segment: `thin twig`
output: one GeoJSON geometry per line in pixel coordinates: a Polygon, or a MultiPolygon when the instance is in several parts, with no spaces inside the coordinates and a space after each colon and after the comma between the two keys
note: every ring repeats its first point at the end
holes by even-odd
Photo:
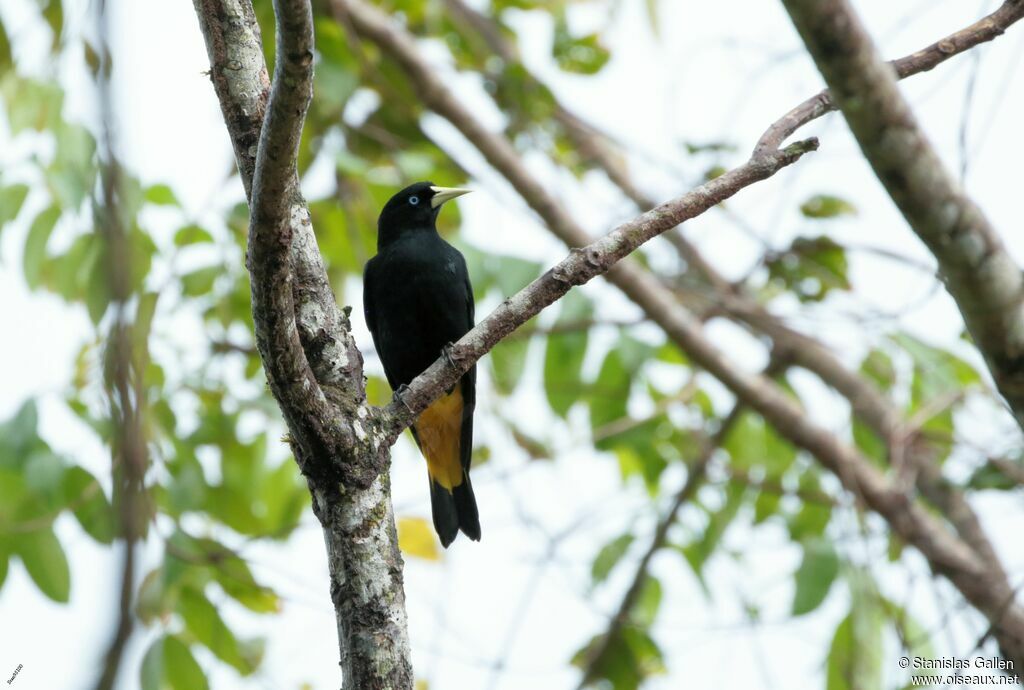
{"type": "MultiPolygon", "coordinates": [[[[1017,0],[1007,0],[997,10],[974,23],[916,52],[889,63],[897,79],[902,79],[930,70],[953,57],[1000,36],[1012,25],[1024,17],[1024,4],[1017,0]]],[[[795,107],[771,126],[762,136],[755,147],[755,151],[776,148],[799,129],[808,123],[836,109],[836,105],[830,92],[823,90],[795,107]]]]}

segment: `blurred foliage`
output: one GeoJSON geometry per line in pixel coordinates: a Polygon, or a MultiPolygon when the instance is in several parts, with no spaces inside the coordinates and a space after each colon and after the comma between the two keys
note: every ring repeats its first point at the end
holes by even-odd
{"type": "MultiPolygon", "coordinates": [[[[236,613],[273,616],[288,602],[256,576],[245,554],[254,543],[288,540],[308,513],[308,494],[280,436],[283,430],[255,352],[244,254],[248,219],[245,204],[196,211],[184,208],[175,189],[161,183],[146,185],[126,173],[115,209],[128,233],[135,374],[142,383],[139,405],[150,459],[148,539],[160,545],[158,562],[143,574],[134,609],[151,639],[139,672],[143,689],[205,689],[208,658],[246,677],[259,670],[264,643],[231,627],[236,613]]],[[[642,497],[646,517],[661,515],[683,465],[690,465],[727,410],[717,390],[656,329],[616,321],[594,293],[576,291],[496,347],[480,368],[494,398],[485,406],[527,460],[551,460],[569,430],[577,430],[619,470],[625,490],[642,497]],[[542,431],[524,429],[506,414],[535,377],[551,420],[542,431]]],[[[47,32],[53,63],[29,74],[13,68],[18,46],[0,20],[0,96],[10,140],[0,177],[0,233],[22,232],[20,271],[28,288],[57,296],[91,323],[60,401],[100,443],[111,444],[113,418],[103,396],[111,306],[108,246],[100,232],[98,134],[69,115],[57,57],[99,80],[110,75],[110,57],[83,36],[68,33],[60,0],[37,2],[39,29],[47,32]]],[[[687,568],[711,597],[710,567],[717,558],[747,564],[728,536],[736,523],[779,531],[802,556],[792,572],[792,616],[823,615],[830,600],[843,607],[830,644],[823,648],[829,690],[875,686],[887,652],[881,641],[889,630],[917,654],[931,654],[928,636],[903,609],[883,597],[871,574],[839,538],[842,513],[835,482],[756,414],[743,413],[726,434],[707,482],[666,537],[666,554],[687,568]]],[[[318,58],[314,99],[300,146],[300,170],[322,161],[335,177],[332,191],[309,201],[313,222],[339,300],[374,251],[377,211],[398,185],[418,178],[459,185],[467,174],[430,135],[403,71],[336,21],[327,0],[314,1],[318,58]]],[[[42,433],[36,403],[29,401],[0,427],[0,587],[13,563],[21,563],[43,596],[65,603],[76,593],[63,541],[72,523],[100,544],[111,545],[116,531],[109,474],[53,451],[42,433]]],[[[449,12],[442,0],[381,0],[413,33],[436,38],[455,69],[474,75],[504,116],[505,133],[519,150],[546,156],[579,177],[593,168],[565,130],[554,95],[516,59],[501,60],[478,30],[449,12]]],[[[895,331],[864,356],[859,371],[898,403],[945,459],[955,446],[957,414],[984,385],[971,363],[908,334],[895,331]]],[[[851,288],[849,251],[829,229],[857,211],[850,200],[819,193],[799,205],[794,215],[815,229],[768,253],[746,284],[767,305],[778,299],[820,305],[851,288]]],[[[583,644],[571,662],[595,668],[595,681],[619,690],[638,687],[672,666],[671,654],[657,642],[663,583],[647,573],[621,633],[607,644],[601,632],[583,644]]],[[[481,15],[501,39],[515,44],[514,24],[525,14],[545,16],[552,29],[549,52],[556,67],[581,79],[601,72],[613,59],[601,35],[609,26],[579,28],[573,8],[588,2],[608,8],[609,25],[625,0],[492,0],[481,15]]],[[[440,230],[465,252],[478,303],[494,304],[543,273],[545,264],[480,248],[456,236],[462,220],[454,207],[440,216],[440,230]]],[[[650,541],[644,519],[624,520],[591,559],[587,591],[596,595],[618,588],[650,541]]],[[[425,516],[399,516],[399,544],[408,557],[435,563],[444,556],[425,516]]],[[[721,175],[737,150],[730,141],[679,145],[706,179],[721,175]]],[[[881,466],[888,462],[883,442],[857,419],[850,418],[850,440],[881,466]]],[[[1012,489],[1020,486],[994,465],[985,464],[969,479],[974,489],[1012,489]]],[[[274,35],[270,0],[255,2],[265,39],[274,35]]],[[[385,381],[372,375],[366,385],[371,403],[391,398],[385,381]]],[[[645,15],[658,33],[658,2],[645,0],[645,15]]],[[[482,463],[493,454],[482,438],[473,458],[482,463]]],[[[746,607],[754,620],[763,601],[754,599],[746,607]]],[[[227,187],[239,200],[242,186],[232,178],[227,187]]],[[[900,558],[899,541],[891,539],[890,557],[900,558]]],[[[264,45],[272,64],[273,40],[264,45]]]]}
{"type": "Polygon", "coordinates": [[[785,251],[771,254],[766,261],[770,281],[776,289],[794,294],[803,302],[820,302],[833,290],[847,290],[851,287],[847,277],[848,265],[844,248],[826,235],[812,238],[797,237],[785,251]]]}

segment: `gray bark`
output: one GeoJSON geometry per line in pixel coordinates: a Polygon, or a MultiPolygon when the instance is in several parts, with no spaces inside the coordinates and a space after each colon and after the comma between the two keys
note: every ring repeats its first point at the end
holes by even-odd
{"type": "Polygon", "coordinates": [[[346,688],[413,688],[402,573],[387,476],[389,445],[382,442],[371,421],[374,411],[365,404],[361,355],[355,345],[345,313],[337,307],[312,230],[308,209],[298,190],[295,151],[311,89],[312,29],[308,2],[278,2],[275,7],[279,19],[278,56],[273,92],[264,62],[260,32],[249,0],[194,0],[211,63],[211,79],[220,102],[252,213],[248,262],[251,273],[256,340],[271,387],[286,421],[295,458],[307,479],[327,547],[331,598],[336,612],[342,673],[346,688]]]}

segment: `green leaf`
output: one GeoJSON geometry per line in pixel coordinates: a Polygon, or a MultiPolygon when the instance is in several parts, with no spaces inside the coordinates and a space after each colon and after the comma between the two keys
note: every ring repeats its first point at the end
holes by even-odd
{"type": "Polygon", "coordinates": [[[66,505],[62,489],[63,481],[67,468],[63,460],[52,452],[47,447],[43,447],[31,452],[25,464],[24,477],[26,488],[35,494],[31,498],[32,502],[40,505],[43,513],[55,512],[66,505]]]}
{"type": "Polygon", "coordinates": [[[63,104],[63,90],[54,82],[42,82],[18,77],[11,73],[12,78],[3,80],[0,92],[7,107],[8,120],[12,134],[16,135],[27,129],[33,129],[40,132],[57,129],[61,122],[61,112],[63,104]]]}
{"type": "Polygon", "coordinates": [[[703,583],[703,569],[708,560],[714,553],[725,534],[729,526],[738,514],[746,499],[747,488],[743,485],[731,483],[725,486],[724,493],[724,502],[722,506],[710,514],[708,525],[698,539],[681,549],[682,553],[703,583]]]}
{"type": "Polygon", "coordinates": [[[68,602],[70,593],[70,571],[64,550],[51,528],[47,528],[19,536],[14,541],[14,550],[21,559],[30,576],[42,593],[52,600],[62,603],[68,602]]]}
{"type": "Polygon", "coordinates": [[[90,131],[83,126],[61,121],[54,130],[57,147],[54,160],[45,170],[46,178],[55,201],[65,210],[74,210],[79,208],[86,197],[90,195],[93,189],[98,169],[95,160],[96,142],[90,131]]]}
{"type": "Polygon", "coordinates": [[[157,638],[150,646],[144,656],[140,669],[140,683],[142,690],[165,690],[168,686],[164,682],[163,665],[163,638],[157,638]]]}
{"type": "Polygon", "coordinates": [[[85,300],[88,313],[94,325],[98,325],[104,315],[111,300],[110,283],[108,274],[106,270],[106,258],[102,247],[97,242],[97,251],[91,254],[85,262],[88,269],[87,280],[85,287],[85,300]]]}
{"type": "MultiPolygon", "coordinates": [[[[704,141],[702,142],[688,141],[683,143],[686,150],[690,155],[705,153],[713,153],[717,154],[724,153],[734,153],[738,148],[736,145],[727,141],[704,141]]],[[[725,170],[723,168],[723,172],[715,176],[720,176],[720,174],[724,174],[725,170]]]]}
{"type": "Polygon", "coordinates": [[[145,191],[144,196],[145,201],[157,205],[167,205],[180,207],[180,203],[172,189],[167,184],[159,184],[148,187],[145,191]]]}
{"type": "Polygon", "coordinates": [[[18,452],[14,465],[22,468],[26,459],[28,447],[37,441],[38,415],[36,404],[34,398],[27,398],[14,416],[0,425],[0,439],[5,445],[18,452]]]}
{"type": "MultiPolygon", "coordinates": [[[[595,432],[612,423],[625,419],[628,413],[628,403],[632,381],[632,374],[623,360],[622,352],[617,348],[608,352],[603,362],[597,378],[589,387],[588,393],[591,427],[595,432]]],[[[599,442],[598,447],[607,450],[607,445],[599,442]]]]}
{"type": "MultiPolygon", "coordinates": [[[[0,20],[0,73],[5,73],[11,68],[13,61],[11,47],[8,34],[2,20],[0,20]]],[[[0,205],[1,210],[3,205],[0,205]]]]}
{"type": "Polygon", "coordinates": [[[856,446],[863,454],[873,461],[875,465],[881,468],[888,465],[888,449],[884,441],[851,410],[851,422],[853,438],[856,446]]]}
{"type": "Polygon", "coordinates": [[[64,16],[62,0],[45,0],[45,4],[43,4],[43,16],[49,25],[53,33],[53,47],[57,48],[61,42],[61,38],[63,32],[64,16]]]}
{"type": "Polygon", "coordinates": [[[142,290],[151,267],[153,258],[158,249],[149,233],[139,228],[136,228],[128,235],[131,267],[131,289],[136,292],[142,290]]]}
{"type": "Polygon", "coordinates": [[[803,615],[816,609],[826,598],[839,571],[839,558],[832,543],[824,539],[815,539],[803,544],[803,560],[795,575],[796,586],[792,610],[793,615],[803,615]]]}
{"type": "MultiPolygon", "coordinates": [[[[830,521],[832,512],[831,506],[805,501],[795,515],[790,516],[788,520],[788,526],[791,538],[795,541],[803,542],[822,535],[830,521]]],[[[822,487],[814,474],[807,472],[800,477],[799,485],[802,490],[820,492],[822,487]]]]}
{"type": "Polygon", "coordinates": [[[660,581],[655,577],[649,575],[645,577],[631,615],[631,622],[642,627],[647,628],[653,625],[657,617],[661,603],[663,594],[660,581]]]}
{"type": "Polygon", "coordinates": [[[977,370],[971,365],[951,352],[928,344],[908,333],[898,333],[890,339],[904,350],[912,357],[917,375],[912,385],[913,403],[916,409],[920,404],[931,401],[941,395],[961,391],[981,383],[981,377],[977,370]]]}
{"type": "Polygon", "coordinates": [[[90,41],[82,39],[85,62],[93,77],[96,78],[99,74],[103,61],[99,52],[95,46],[90,41]]]}
{"type": "Polygon", "coordinates": [[[827,219],[845,215],[856,215],[857,211],[855,206],[847,200],[831,195],[819,194],[810,198],[800,206],[801,213],[807,218],[818,219],[827,219]]]}
{"type": "Polygon", "coordinates": [[[310,495],[305,483],[302,479],[295,463],[290,459],[286,459],[270,472],[263,483],[261,495],[266,511],[264,517],[266,535],[283,540],[297,527],[305,509],[310,501],[310,495]]]}
{"type": "Polygon", "coordinates": [[[224,274],[224,268],[218,265],[201,268],[191,272],[182,276],[181,280],[183,293],[187,296],[194,297],[209,294],[212,290],[215,282],[218,277],[224,274]]]}
{"type": "Polygon", "coordinates": [[[169,636],[164,638],[163,653],[163,664],[165,676],[174,690],[203,690],[208,687],[207,680],[200,667],[194,658],[189,647],[176,636],[169,636]]]}
{"type": "Polygon", "coordinates": [[[633,534],[626,533],[604,545],[598,553],[592,565],[591,572],[592,581],[590,585],[594,586],[606,580],[615,566],[622,558],[628,550],[634,539],[633,534]]]}
{"type": "Polygon", "coordinates": [[[23,256],[23,268],[26,284],[32,289],[38,288],[46,256],[46,249],[50,236],[62,213],[57,206],[50,206],[36,217],[30,227],[26,238],[23,256]]]}
{"type": "Polygon", "coordinates": [[[166,635],[155,640],[145,654],[140,672],[142,690],[207,690],[208,682],[205,675],[195,659],[189,646],[176,635],[166,635]]]}
{"type": "Polygon", "coordinates": [[[509,256],[501,256],[499,257],[491,257],[488,262],[488,267],[492,272],[494,281],[503,296],[510,296],[515,294],[540,274],[541,264],[509,256]]]}
{"type": "Polygon", "coordinates": [[[531,460],[548,460],[552,459],[552,453],[551,449],[545,441],[531,435],[517,427],[513,421],[509,421],[508,428],[516,444],[528,454],[531,460]]]}
{"type": "Polygon", "coordinates": [[[713,180],[725,174],[729,170],[721,165],[715,165],[708,168],[704,173],[704,180],[707,181],[713,180]]]}
{"type": "Polygon", "coordinates": [[[113,541],[115,526],[113,510],[96,478],[83,468],[75,466],[69,469],[63,477],[64,498],[81,526],[87,533],[100,543],[109,544],[113,541]]]}
{"type": "Polygon", "coordinates": [[[967,481],[967,487],[976,490],[987,490],[1014,491],[1020,487],[1017,476],[1024,476],[1024,464],[1019,460],[1003,459],[1002,463],[996,464],[989,462],[976,468],[967,481]],[[1005,472],[1011,472],[1012,476],[1005,472]]]}
{"type": "Polygon", "coordinates": [[[238,642],[233,632],[227,627],[216,608],[201,592],[191,587],[183,587],[178,603],[178,610],[185,622],[187,630],[193,635],[217,657],[237,670],[244,675],[250,674],[254,669],[244,660],[239,651],[238,642]]]}
{"type": "Polygon", "coordinates": [[[139,296],[138,304],[135,317],[133,332],[134,345],[137,356],[141,358],[148,354],[148,341],[159,298],[159,293],[153,292],[148,292],[139,296]]]}
{"type": "Polygon", "coordinates": [[[881,687],[882,633],[882,619],[878,605],[855,597],[850,612],[837,627],[828,654],[826,668],[826,690],[874,690],[881,687]]]}
{"type": "Polygon", "coordinates": [[[889,391],[896,382],[896,372],[892,359],[885,351],[876,348],[871,350],[861,363],[860,372],[877,386],[883,392],[889,391]]]}
{"type": "Polygon", "coordinates": [[[886,616],[896,630],[902,649],[906,652],[905,656],[927,659],[935,659],[936,655],[929,630],[915,619],[905,608],[887,599],[882,599],[881,606],[886,616]]]}
{"type": "Polygon", "coordinates": [[[207,230],[195,224],[191,224],[183,227],[176,231],[174,238],[174,244],[180,247],[200,243],[213,243],[213,237],[207,230]]]}
{"type": "Polygon", "coordinates": [[[663,655],[659,647],[646,631],[633,627],[623,628],[622,636],[632,653],[641,676],[645,678],[652,675],[659,675],[665,673],[663,655]]]}
{"type": "MultiPolygon", "coordinates": [[[[896,372],[892,359],[885,351],[876,348],[870,351],[861,363],[860,372],[864,378],[870,381],[882,392],[889,392],[896,383],[896,372]]],[[[854,442],[859,450],[874,461],[880,467],[885,467],[888,462],[888,449],[885,443],[872,429],[867,426],[855,412],[851,410],[851,424],[854,442]]]]}
{"type": "Polygon", "coordinates": [[[28,186],[24,184],[14,184],[0,188],[0,230],[2,230],[3,226],[17,217],[26,198],[29,190],[28,186]]]}
{"type": "Polygon", "coordinates": [[[561,301],[560,312],[555,327],[566,327],[571,325],[574,329],[570,332],[552,333],[547,339],[544,366],[544,387],[549,406],[560,416],[564,418],[572,406],[579,398],[582,390],[581,379],[581,372],[588,345],[588,332],[586,328],[575,329],[575,327],[592,318],[593,308],[592,302],[585,296],[575,290],[569,292],[561,301]]]}
{"type": "Polygon", "coordinates": [[[498,343],[490,353],[489,359],[495,386],[500,393],[507,395],[512,393],[522,379],[530,342],[528,337],[518,337],[514,335],[498,343]]]}
{"type": "Polygon", "coordinates": [[[666,672],[662,652],[647,632],[639,628],[627,626],[621,629],[620,633],[606,643],[604,635],[595,636],[582,648],[575,653],[571,661],[578,668],[595,668],[595,681],[606,680],[613,690],[635,690],[642,687],[645,679],[666,672]],[[600,657],[594,658],[599,648],[604,650],[600,657]]]}
{"type": "Polygon", "coordinates": [[[810,237],[799,237],[794,240],[789,248],[773,256],[766,262],[770,280],[787,290],[792,290],[801,301],[810,302],[822,301],[831,290],[849,290],[850,284],[847,276],[848,265],[844,248],[827,236],[810,237]]]}
{"type": "Polygon", "coordinates": [[[163,568],[153,568],[143,579],[138,589],[135,606],[135,613],[140,620],[148,625],[158,618],[168,614],[167,599],[165,595],[163,572],[163,568]]]}
{"type": "Polygon", "coordinates": [[[281,606],[279,597],[272,589],[257,582],[248,565],[242,558],[232,553],[228,556],[215,561],[210,567],[214,578],[227,594],[247,608],[258,613],[270,613],[280,611],[281,606]]]}
{"type": "Polygon", "coordinates": [[[579,74],[592,75],[601,70],[610,59],[610,53],[602,44],[598,34],[590,34],[578,37],[573,37],[563,16],[556,23],[554,41],[552,47],[552,55],[561,69],[565,71],[579,74]]]}
{"type": "Polygon", "coordinates": [[[754,525],[760,524],[777,513],[781,502],[781,496],[775,492],[764,490],[759,492],[755,502],[755,510],[754,525]]]}
{"type": "Polygon", "coordinates": [[[765,423],[764,419],[755,413],[748,412],[741,415],[731,428],[721,447],[729,454],[732,466],[745,470],[757,467],[763,468],[767,477],[775,479],[780,478],[793,464],[797,456],[796,448],[778,434],[772,425],[765,423]]]}

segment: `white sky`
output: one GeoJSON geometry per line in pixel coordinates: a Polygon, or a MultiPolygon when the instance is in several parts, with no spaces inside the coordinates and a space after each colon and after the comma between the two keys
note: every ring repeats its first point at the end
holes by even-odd
{"type": "MultiPolygon", "coordinates": [[[[632,568],[624,567],[592,597],[585,596],[590,562],[600,544],[622,531],[644,503],[639,490],[622,491],[615,461],[586,451],[585,418],[577,417],[569,433],[555,439],[559,462],[530,464],[512,444],[474,475],[485,533],[480,545],[458,540],[441,565],[408,560],[405,575],[415,668],[435,688],[562,688],[574,686],[577,674],[567,663],[572,653],[603,626],[632,568]],[[523,515],[555,534],[586,512],[591,518],[560,550],[558,560],[542,567],[545,545],[523,515]],[[505,673],[494,675],[490,663],[504,657],[505,673]]],[[[547,57],[551,27],[543,16],[517,15],[527,63],[576,111],[629,145],[637,177],[657,199],[684,192],[704,169],[683,151],[682,142],[726,141],[738,145],[737,164],[769,123],[819,87],[820,81],[777,2],[661,0],[659,38],[651,34],[642,1],[619,2],[613,17],[582,7],[572,15],[579,28],[607,26],[614,59],[596,79],[560,74],[547,57]]],[[[744,688],[821,689],[827,641],[847,606],[840,589],[813,615],[787,622],[791,577],[800,557],[780,529],[734,527],[726,546],[746,554],[743,568],[719,558],[708,569],[714,600],[707,602],[680,556],[664,553],[653,563],[666,594],[656,633],[670,672],[649,687],[744,688]],[[744,597],[762,602],[764,624],[752,628],[743,618],[744,597]]],[[[213,217],[240,197],[240,189],[222,185],[232,156],[212,89],[202,73],[209,66],[190,2],[110,0],[117,17],[113,31],[123,159],[146,183],[169,182],[192,214],[213,217]]],[[[41,597],[19,564],[13,565],[0,595],[0,678],[24,664],[13,688],[89,688],[112,625],[118,560],[63,519],[57,526],[72,565],[72,603],[58,606],[41,597]]],[[[822,150],[729,203],[765,240],[780,247],[797,233],[827,230],[839,241],[891,250],[927,262],[929,258],[884,196],[838,117],[832,115],[801,132],[822,136],[822,150]],[[795,209],[808,195],[836,193],[856,203],[859,216],[818,228],[800,219],[795,209]]],[[[248,549],[257,574],[284,595],[285,609],[279,617],[253,617],[222,607],[235,629],[269,636],[266,661],[257,676],[247,680],[200,654],[214,688],[338,687],[337,643],[320,532],[311,514],[286,546],[248,549]]],[[[9,227],[0,238],[0,284],[5,322],[17,324],[0,347],[0,419],[8,416],[27,396],[41,399],[44,431],[55,447],[99,472],[106,464],[102,448],[69,417],[58,402],[75,350],[89,332],[86,318],[46,294],[27,294],[17,271],[24,228],[9,227]]],[[[1020,205],[1022,143],[1024,27],[1017,27],[983,51],[966,123],[967,186],[1020,260],[1024,260],[1020,205]]],[[[897,323],[939,344],[954,344],[962,322],[942,292],[927,300],[930,277],[864,253],[854,253],[855,296],[791,317],[855,361],[877,334],[897,323]],[[894,321],[844,319],[839,313],[897,312],[908,303],[917,307],[894,321]]],[[[465,237],[479,246],[553,262],[563,253],[514,195],[446,123],[430,117],[428,125],[474,174],[477,193],[462,201],[465,237]]],[[[966,0],[862,0],[855,3],[888,56],[901,56],[969,23],[997,3],[966,0]]],[[[964,102],[974,58],[962,57],[904,85],[947,165],[959,170],[964,102]]],[[[529,163],[595,234],[635,213],[598,174],[581,184],[532,157],[529,163]]],[[[760,251],[759,245],[714,211],[686,225],[687,232],[728,275],[742,276],[760,251]]],[[[1017,536],[1024,525],[1018,497],[994,497],[976,501],[1011,571],[1021,574],[1024,563],[1017,536]]],[[[406,443],[397,450],[393,473],[399,514],[429,515],[421,462],[406,443]]],[[[1012,423],[981,410],[969,426],[976,439],[999,451],[1020,442],[1012,423]]],[[[957,598],[937,603],[920,567],[909,596],[916,614],[933,625],[957,598]]],[[[710,334],[751,370],[760,363],[760,349],[735,329],[715,326],[710,334]]],[[[820,402],[813,414],[830,428],[845,429],[846,408],[805,378],[800,389],[820,402]]],[[[517,396],[514,411],[532,432],[547,436],[541,398],[534,392],[517,396]]],[[[457,76],[453,84],[491,123],[501,122],[469,76],[457,76]]],[[[136,635],[121,687],[136,688],[138,662],[153,632],[136,635]]],[[[970,649],[976,629],[962,626],[937,641],[940,651],[970,649]]],[[[613,316],[629,308],[615,292],[597,284],[587,288],[613,316]]],[[[495,405],[482,396],[483,432],[498,440],[498,425],[485,419],[495,405]]],[[[29,0],[4,0],[3,17],[16,16],[29,0]]],[[[71,99],[68,117],[82,117],[87,99],[71,99]]],[[[906,580],[886,576],[894,593],[908,591],[906,580]]],[[[670,491],[683,477],[671,469],[663,483],[670,491]]],[[[370,343],[356,308],[357,340],[370,343]]],[[[204,334],[194,330],[183,337],[198,348],[204,334]]],[[[638,542],[646,545],[649,522],[641,522],[638,542]]],[[[358,285],[351,286],[346,301],[359,304],[358,285]]],[[[146,554],[152,565],[160,552],[155,542],[146,554]]]]}

